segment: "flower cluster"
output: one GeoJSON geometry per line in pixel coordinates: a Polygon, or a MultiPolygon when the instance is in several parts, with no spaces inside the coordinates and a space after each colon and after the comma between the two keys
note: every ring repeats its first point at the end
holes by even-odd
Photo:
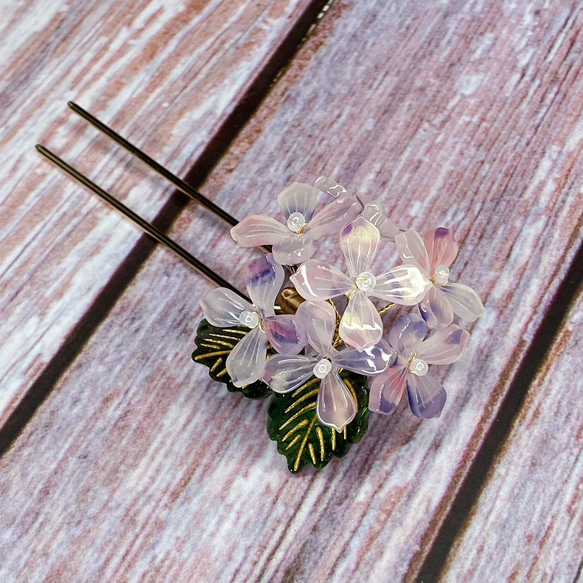
{"type": "Polygon", "coordinates": [[[341,432],[355,419],[360,406],[341,373],[347,371],[368,378],[368,409],[388,415],[395,410],[406,388],[412,413],[423,418],[439,417],[447,396],[440,382],[430,372],[430,366],[452,364],[464,355],[470,335],[453,320],[474,321],[485,312],[478,295],[467,286],[450,281],[450,267],[458,254],[458,245],[450,230],[439,227],[422,237],[414,230],[401,230],[388,218],[378,203],[350,193],[329,179],[319,178],[315,186],[295,183],[279,194],[278,200],[285,222],[259,215],[247,217],[231,230],[232,236],[241,247],[271,246],[271,253],[253,261],[247,267],[246,287],[250,302],[227,289],[219,288],[209,293],[201,302],[206,320],[217,328],[242,327],[249,330],[226,357],[226,371],[235,387],[242,387],[258,381],[266,383],[274,393],[287,394],[314,380],[318,383],[317,418],[321,424],[341,432]],[[324,236],[337,236],[345,265],[343,269],[314,257],[316,242],[324,236]],[[400,261],[398,265],[387,267],[374,262],[381,244],[395,245],[400,261]],[[413,308],[398,317],[390,328],[384,324],[382,315],[395,305],[413,308]],[[322,191],[334,198],[317,213],[318,194],[322,191]],[[298,305],[290,308],[283,299],[282,288],[288,297],[295,294],[298,305]]]}

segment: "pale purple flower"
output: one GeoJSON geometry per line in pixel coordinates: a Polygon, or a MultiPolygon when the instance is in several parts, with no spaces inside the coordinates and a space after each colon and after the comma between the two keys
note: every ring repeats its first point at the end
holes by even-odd
{"type": "Polygon", "coordinates": [[[293,315],[275,315],[274,303],[284,281],[284,270],[270,254],[248,263],[246,277],[246,287],[252,304],[226,288],[218,288],[211,291],[200,303],[205,317],[210,324],[217,327],[246,326],[252,330],[239,341],[226,359],[226,368],[233,384],[238,387],[243,387],[259,380],[264,373],[268,344],[281,354],[298,354],[307,343],[306,334],[293,315]]]}
{"type": "Polygon", "coordinates": [[[340,244],[349,272],[347,276],[334,266],[319,260],[309,260],[301,265],[295,274],[290,278],[299,294],[307,300],[320,302],[342,295],[348,296],[349,301],[341,320],[339,331],[340,336],[346,344],[362,350],[378,343],[382,339],[383,326],[378,310],[369,298],[374,297],[392,303],[403,305],[415,305],[420,301],[431,285],[430,281],[416,266],[408,265],[397,266],[379,275],[373,274],[370,270],[375,257],[380,239],[379,230],[367,220],[361,216],[344,228],[340,235],[340,244]]]}
{"type": "Polygon", "coordinates": [[[389,334],[389,346],[398,353],[394,364],[370,383],[369,406],[370,411],[389,414],[395,410],[406,387],[411,409],[414,415],[424,418],[439,417],[446,401],[446,393],[441,383],[429,373],[429,365],[446,365],[457,361],[464,355],[470,337],[469,333],[452,324],[436,330],[425,340],[429,327],[417,313],[400,316],[389,334]]]}
{"type": "Polygon", "coordinates": [[[431,282],[431,286],[427,294],[419,306],[422,316],[430,327],[447,326],[453,322],[454,313],[464,320],[472,322],[484,314],[485,309],[480,299],[474,290],[462,284],[449,282],[450,266],[458,254],[458,245],[451,231],[445,228],[438,228],[427,233],[424,240],[417,232],[411,230],[399,234],[394,238],[398,252],[404,264],[417,266],[421,271],[431,282]]]}
{"type": "Polygon", "coordinates": [[[294,183],[281,192],[278,201],[286,221],[285,225],[270,217],[259,215],[249,216],[231,229],[231,236],[242,247],[250,247],[271,245],[275,261],[282,265],[296,265],[310,258],[314,252],[314,241],[326,235],[339,232],[345,225],[356,217],[362,209],[362,205],[354,198],[341,196],[314,215],[318,191],[310,185],[301,183],[294,183]]]}
{"type": "Polygon", "coordinates": [[[275,392],[284,393],[296,390],[314,376],[321,379],[317,402],[317,416],[322,423],[335,429],[339,432],[353,420],[358,410],[358,405],[352,393],[339,374],[339,369],[345,369],[362,375],[369,376],[382,373],[393,361],[395,356],[384,343],[385,347],[379,345],[362,352],[350,347],[339,351],[332,345],[336,322],[336,314],[330,303],[319,303],[303,302],[298,309],[296,315],[307,334],[309,343],[316,352],[316,356],[298,355],[294,356],[274,355],[268,359],[263,379],[275,392]]]}

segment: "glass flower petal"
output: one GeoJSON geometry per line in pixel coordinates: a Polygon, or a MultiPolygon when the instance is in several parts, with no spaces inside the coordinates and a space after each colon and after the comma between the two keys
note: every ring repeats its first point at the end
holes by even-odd
{"type": "Polygon", "coordinates": [[[335,369],[325,377],[321,382],[317,402],[317,415],[319,419],[323,424],[334,428],[339,432],[343,430],[345,426],[353,420],[357,412],[357,404],[350,390],[340,377],[335,369]]]}
{"type": "Polygon", "coordinates": [[[389,343],[397,352],[400,355],[407,359],[415,352],[425,337],[428,331],[428,326],[419,315],[413,313],[401,315],[397,320],[389,333],[389,343]]]}
{"type": "Polygon", "coordinates": [[[410,265],[402,265],[391,269],[387,272],[376,277],[376,284],[373,290],[368,294],[389,302],[404,305],[416,305],[422,300],[427,292],[432,286],[431,282],[416,266],[410,265]]]}
{"type": "Polygon", "coordinates": [[[349,277],[333,266],[320,260],[308,260],[299,267],[295,274],[289,277],[299,294],[307,300],[322,301],[341,295],[347,294],[354,289],[354,283],[349,277]]]}
{"type": "Polygon", "coordinates": [[[451,325],[446,328],[440,329],[432,333],[430,337],[419,345],[416,350],[418,358],[424,360],[427,364],[446,365],[451,364],[459,360],[465,352],[471,335],[466,331],[459,328],[458,326],[451,325]]]}
{"type": "Polygon", "coordinates": [[[336,234],[341,231],[345,225],[356,218],[362,210],[362,205],[354,198],[348,195],[345,195],[338,198],[326,206],[315,215],[310,223],[306,226],[305,233],[310,235],[314,240],[330,234],[336,234]]]}
{"type": "Polygon", "coordinates": [[[284,225],[272,218],[258,215],[254,215],[245,218],[234,227],[230,231],[232,238],[242,247],[252,247],[264,245],[273,245],[284,241],[290,236],[290,230],[284,225]]]}
{"type": "Polygon", "coordinates": [[[379,203],[375,202],[371,202],[366,204],[361,216],[373,224],[379,231],[382,237],[393,239],[400,231],[399,227],[387,217],[379,203]]]}
{"type": "Polygon", "coordinates": [[[418,305],[422,316],[430,328],[434,328],[437,326],[446,326],[452,323],[454,315],[451,305],[444,293],[442,292],[440,287],[434,286],[429,289],[423,301],[418,305]]]}
{"type": "Polygon", "coordinates": [[[278,353],[286,355],[293,355],[298,354],[307,343],[307,336],[303,327],[296,316],[283,314],[263,319],[263,328],[271,345],[278,353]]]}
{"type": "Polygon", "coordinates": [[[232,291],[226,288],[216,288],[207,294],[200,302],[205,318],[211,325],[219,327],[226,327],[240,324],[239,318],[242,312],[247,311],[254,311],[253,306],[248,302],[232,291]]]}
{"type": "Polygon", "coordinates": [[[318,190],[309,184],[295,182],[284,189],[278,196],[278,202],[283,213],[286,219],[293,213],[301,213],[307,222],[311,221],[318,198],[318,190]]]}
{"type": "Polygon", "coordinates": [[[273,391],[280,393],[285,393],[299,388],[313,376],[313,370],[318,358],[299,355],[300,356],[273,355],[267,361],[263,378],[273,391]]]}
{"type": "Polygon", "coordinates": [[[280,242],[273,244],[272,251],[274,259],[279,265],[296,265],[306,261],[314,254],[314,247],[310,236],[297,235],[290,232],[288,238],[280,242]]]}
{"type": "Polygon", "coordinates": [[[310,344],[320,356],[332,356],[336,354],[336,350],[331,347],[336,325],[336,313],[333,307],[327,302],[314,303],[309,301],[301,304],[296,312],[296,316],[300,325],[304,329],[310,344]]]}
{"type": "Polygon", "coordinates": [[[361,273],[369,271],[376,255],[380,239],[380,234],[378,229],[371,223],[361,216],[345,226],[340,235],[340,243],[341,249],[345,258],[350,276],[354,279],[361,273]]]}
{"type": "Polygon", "coordinates": [[[339,328],[339,334],[342,339],[347,345],[352,346],[361,351],[378,343],[382,339],[383,326],[380,316],[376,308],[365,292],[359,290],[354,293],[350,299],[347,307],[342,317],[339,328]]]}
{"type": "Polygon", "coordinates": [[[446,296],[450,303],[454,313],[464,320],[472,322],[484,314],[485,309],[479,297],[474,290],[469,287],[462,284],[454,283],[450,283],[440,288],[446,296]]]}
{"type": "Polygon", "coordinates": [[[274,303],[284,281],[284,271],[282,267],[276,263],[271,254],[269,254],[248,263],[246,270],[246,285],[248,293],[254,305],[262,311],[264,316],[270,316],[274,315],[274,303]]]}
{"type": "Polygon", "coordinates": [[[226,366],[228,373],[236,387],[244,387],[260,379],[264,373],[266,362],[268,340],[266,334],[258,327],[256,327],[240,340],[228,356],[226,362],[226,366]]]}
{"type": "Polygon", "coordinates": [[[395,235],[395,240],[397,251],[404,264],[409,265],[414,265],[420,268],[422,272],[430,277],[432,275],[430,262],[422,237],[415,231],[409,230],[395,235]]]}
{"type": "Polygon", "coordinates": [[[406,386],[407,372],[406,366],[393,366],[384,373],[373,378],[369,385],[370,389],[368,406],[370,411],[386,414],[391,414],[396,410],[406,386]]]}
{"type": "Polygon", "coordinates": [[[386,342],[381,341],[380,343],[362,351],[350,346],[340,351],[332,360],[337,367],[346,369],[353,372],[367,376],[376,375],[384,372],[394,362],[396,355],[390,348],[386,342]]]}
{"type": "MultiPolygon", "coordinates": [[[[448,229],[441,227],[427,233],[424,238],[424,243],[429,259],[430,271],[434,271],[439,266],[450,266],[456,258],[458,251],[458,244],[455,239],[452,232],[448,229]]],[[[430,273],[431,277],[434,274],[430,273]]]]}
{"type": "Polygon", "coordinates": [[[407,374],[407,388],[410,406],[414,415],[426,419],[439,417],[446,401],[446,393],[441,383],[434,378],[429,374],[422,376],[418,376],[414,374],[407,374]]]}

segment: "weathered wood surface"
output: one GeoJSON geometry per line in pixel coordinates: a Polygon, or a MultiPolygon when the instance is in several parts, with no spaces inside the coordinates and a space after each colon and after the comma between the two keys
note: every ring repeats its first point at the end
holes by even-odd
{"type": "Polygon", "coordinates": [[[472,580],[503,581],[570,582],[580,581],[583,556],[583,506],[581,499],[583,484],[583,420],[580,403],[581,379],[581,353],[583,349],[583,296],[579,295],[578,301],[572,307],[551,350],[551,357],[536,377],[524,406],[516,420],[509,440],[479,498],[476,511],[452,551],[442,581],[454,582],[472,580]]]}
{"type": "MultiPolygon", "coordinates": [[[[0,465],[0,575],[7,581],[415,581],[434,538],[543,318],[581,242],[583,164],[581,12],[577,2],[499,4],[493,0],[481,3],[335,3],[203,188],[239,217],[259,210],[276,215],[275,194],[292,179],[309,180],[323,172],[364,193],[377,194],[398,224],[426,230],[439,224],[452,226],[463,243],[453,274],[479,291],[487,303],[488,313],[474,328],[469,354],[444,377],[450,398],[440,421],[419,422],[403,406],[393,417],[375,417],[366,440],[325,470],[291,477],[265,433],[265,404],[245,401],[207,380],[205,370],[188,362],[192,339],[200,314],[197,298],[211,287],[161,249],[155,252],[0,465]]],[[[234,282],[242,285],[242,260],[255,255],[234,248],[223,228],[189,209],[174,226],[175,237],[205,250],[199,255],[215,267],[226,264],[234,282]]],[[[496,580],[497,564],[483,562],[479,579],[465,570],[464,537],[443,577],[460,572],[461,580],[496,580]]],[[[502,537],[489,556],[538,553],[538,537],[510,541],[502,537]]],[[[576,517],[581,513],[577,499],[557,499],[552,491],[539,493],[539,508],[556,501],[558,515],[572,503],[576,517]]],[[[539,417],[530,423],[540,443],[554,439],[554,430],[539,417]]],[[[545,460],[557,475],[579,444],[566,444],[560,457],[545,460]]],[[[337,249],[332,244],[321,248],[322,257],[338,259],[337,249]]],[[[537,573],[556,570],[551,553],[537,573]]],[[[480,538],[480,521],[474,518],[467,532],[480,538]]],[[[572,539],[571,555],[581,556],[580,544],[572,539]]],[[[392,249],[385,249],[380,261],[391,261],[392,249]]],[[[496,476],[484,492],[486,507],[496,476]]],[[[558,366],[552,350],[546,367],[558,366]]],[[[574,398],[574,416],[582,407],[574,398]]]]}
{"type": "Polygon", "coordinates": [[[0,425],[3,424],[139,239],[140,234],[93,197],[62,176],[34,151],[35,142],[42,142],[115,193],[137,211],[152,219],[168,198],[170,188],[139,163],[132,161],[66,109],[66,100],[76,100],[177,173],[194,165],[308,4],[308,0],[222,1],[187,2],[152,0],[115,2],[96,0],[78,3],[36,1],[27,3],[5,0],[0,8],[2,32],[0,74],[0,125],[2,129],[0,179],[0,311],[0,336],[5,339],[0,364],[0,425]]]}

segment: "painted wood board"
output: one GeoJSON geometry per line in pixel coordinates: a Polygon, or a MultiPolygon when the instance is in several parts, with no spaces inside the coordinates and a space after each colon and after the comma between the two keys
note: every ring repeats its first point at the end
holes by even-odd
{"type": "MultiPolygon", "coordinates": [[[[321,171],[364,193],[377,192],[397,223],[423,230],[437,224],[452,225],[464,244],[453,274],[482,293],[489,312],[474,328],[470,353],[444,377],[450,398],[440,422],[419,422],[402,406],[394,417],[373,419],[368,437],[343,460],[333,462],[325,471],[292,477],[264,433],[265,404],[244,401],[205,379],[205,370],[190,364],[188,354],[198,317],[197,297],[210,288],[161,249],[155,253],[0,466],[3,574],[18,572],[32,579],[124,580],[317,581],[413,580],[447,509],[580,242],[581,135],[579,98],[582,81],[578,67],[581,17],[574,4],[535,7],[527,2],[508,7],[502,20],[494,4],[452,3],[429,7],[334,4],[310,40],[205,186],[242,215],[259,210],[276,215],[275,194],[293,178],[307,180],[321,171]],[[356,35],[357,24],[368,29],[367,37],[356,35]],[[36,550],[26,565],[23,548],[36,550]]],[[[186,211],[175,226],[175,238],[200,244],[209,263],[219,267],[229,256],[233,281],[242,283],[242,260],[256,255],[233,248],[224,230],[186,211]]],[[[319,255],[339,261],[335,245],[321,246],[319,255]]],[[[387,248],[379,259],[388,265],[394,254],[387,248]]]]}
{"type": "Polygon", "coordinates": [[[141,236],[119,217],[107,211],[103,204],[59,173],[33,149],[38,141],[62,156],[118,197],[151,220],[167,201],[171,188],[70,112],[65,103],[70,99],[78,102],[177,173],[192,167],[279,47],[283,39],[310,3],[306,0],[176,2],[155,0],[66,2],[19,2],[8,0],[2,3],[2,31],[0,75],[1,91],[0,124],[2,128],[0,182],[0,335],[5,339],[0,364],[0,426],[67,339],[81,318],[141,236]]]}

